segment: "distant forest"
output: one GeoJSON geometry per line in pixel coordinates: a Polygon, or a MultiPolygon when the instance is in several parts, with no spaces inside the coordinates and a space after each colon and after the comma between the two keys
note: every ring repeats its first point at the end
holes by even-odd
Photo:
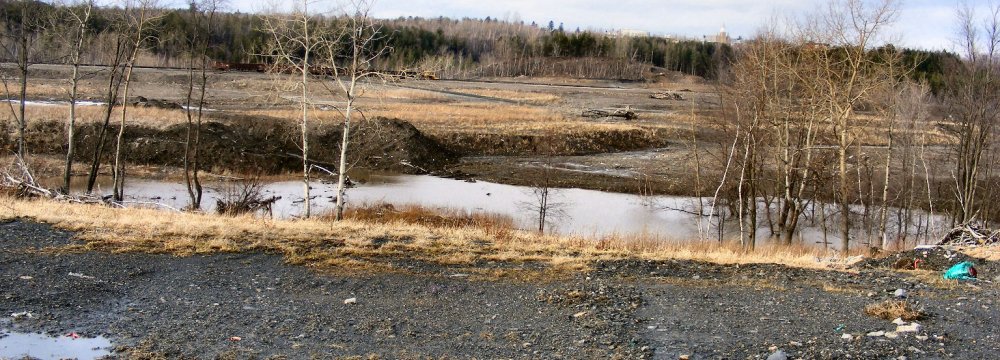
{"type": "MultiPolygon", "coordinates": [[[[730,62],[735,48],[731,45],[695,40],[682,40],[653,36],[631,37],[577,30],[567,31],[550,23],[546,26],[493,19],[407,18],[383,20],[381,30],[386,35],[382,41],[393,50],[378,61],[378,66],[385,70],[427,70],[449,78],[539,76],[560,76],[641,81],[661,73],[676,72],[714,80],[730,62]]],[[[186,64],[187,39],[193,31],[208,32],[209,54],[212,60],[235,63],[264,63],[269,35],[263,31],[261,15],[236,12],[218,13],[210,26],[195,26],[190,9],[160,9],[154,22],[148,29],[150,40],[140,60],[142,65],[172,67],[186,64]]],[[[32,54],[34,62],[61,62],[58,42],[53,40],[54,34],[46,34],[46,19],[57,19],[56,7],[43,2],[32,2],[27,21],[35,30],[36,51],[32,54]]],[[[119,8],[107,7],[96,10],[88,23],[88,33],[97,35],[88,40],[90,53],[83,56],[86,62],[100,64],[117,28],[119,8]]],[[[948,53],[904,49],[905,62],[913,67],[912,78],[928,82],[935,91],[940,88],[945,67],[959,57],[948,53]]],[[[23,20],[19,1],[2,0],[0,4],[0,19],[8,33],[16,32],[23,20]]],[[[335,26],[338,19],[316,16],[316,26],[335,26]]],[[[3,61],[14,61],[17,55],[11,51],[3,51],[3,61]]]]}

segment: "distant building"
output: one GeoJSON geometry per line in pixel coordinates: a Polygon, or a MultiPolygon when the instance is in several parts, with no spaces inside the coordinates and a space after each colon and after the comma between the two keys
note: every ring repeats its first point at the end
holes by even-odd
{"type": "Polygon", "coordinates": [[[732,39],[731,38],[726,30],[725,26],[723,25],[718,34],[714,37],[714,41],[713,42],[727,45],[731,44],[732,39]]]}
{"type": "Polygon", "coordinates": [[[650,36],[650,33],[647,31],[631,29],[619,29],[614,34],[621,37],[643,37],[650,36]]]}

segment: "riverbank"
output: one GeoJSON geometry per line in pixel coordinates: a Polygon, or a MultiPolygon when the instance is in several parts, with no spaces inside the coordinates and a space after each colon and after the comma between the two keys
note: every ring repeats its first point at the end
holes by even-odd
{"type": "MultiPolygon", "coordinates": [[[[418,227],[376,227],[369,225],[271,221],[251,224],[268,230],[255,234],[247,218],[209,221],[194,215],[127,210],[135,216],[121,216],[124,210],[31,202],[6,202],[26,217],[0,224],[0,264],[0,308],[0,328],[20,332],[42,332],[59,337],[72,332],[85,337],[104,336],[114,344],[113,358],[178,358],[367,357],[604,358],[763,358],[779,350],[794,358],[987,358],[1000,349],[995,282],[959,283],[935,280],[936,271],[895,271],[876,265],[836,271],[766,264],[764,259],[725,263],[685,260],[680,252],[665,253],[662,259],[623,250],[588,250],[563,244],[539,251],[543,239],[505,245],[465,237],[461,252],[473,257],[449,263],[444,256],[468,232],[416,234],[418,227]],[[909,303],[925,312],[919,332],[895,332],[896,324],[864,314],[865,307],[891,298],[895,289],[907,290],[909,303]]],[[[983,260],[981,278],[992,279],[998,266],[983,260]]]]}

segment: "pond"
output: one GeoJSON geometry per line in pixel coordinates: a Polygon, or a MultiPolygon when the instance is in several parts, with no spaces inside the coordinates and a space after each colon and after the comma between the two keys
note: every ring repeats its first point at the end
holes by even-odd
{"type": "MultiPolygon", "coordinates": [[[[694,215],[700,206],[705,206],[707,211],[712,199],[700,199],[695,197],[645,196],[578,189],[554,189],[549,201],[552,215],[546,225],[547,232],[596,238],[612,235],[639,236],[667,241],[688,241],[703,238],[718,238],[718,233],[708,228],[706,218],[694,215]]],[[[423,175],[366,174],[358,179],[357,186],[349,189],[346,196],[348,206],[384,204],[403,205],[419,205],[427,208],[460,210],[468,212],[492,213],[511,217],[519,228],[530,230],[537,229],[537,198],[532,188],[479,181],[474,182],[423,175]]],[[[136,179],[126,181],[126,201],[132,205],[147,206],[159,204],[180,210],[189,204],[185,186],[179,182],[136,179]]],[[[303,183],[297,179],[265,183],[263,187],[264,197],[275,196],[281,197],[273,206],[273,216],[280,218],[293,218],[301,216],[303,207],[303,183]]],[[[313,215],[333,211],[336,197],[336,184],[328,181],[313,181],[311,190],[313,215]]],[[[833,230],[825,236],[819,226],[804,220],[800,236],[804,243],[815,244],[825,239],[835,246],[838,242],[833,230]]],[[[202,206],[205,211],[213,211],[221,192],[235,183],[229,182],[206,182],[202,206]]],[[[103,193],[109,193],[110,179],[101,179],[103,193]]],[[[762,238],[769,232],[763,223],[759,229],[762,238]]],[[[739,229],[728,229],[726,236],[732,238],[739,229]]],[[[828,206],[831,213],[835,207],[828,206]]]]}

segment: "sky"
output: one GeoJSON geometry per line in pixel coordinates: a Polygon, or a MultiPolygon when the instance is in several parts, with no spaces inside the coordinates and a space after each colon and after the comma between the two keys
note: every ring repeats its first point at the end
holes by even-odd
{"type": "MultiPolygon", "coordinates": [[[[770,19],[784,19],[790,14],[804,14],[822,7],[828,0],[580,0],[377,0],[373,10],[376,17],[393,18],[404,16],[469,18],[483,18],[487,17],[532,22],[545,26],[550,20],[558,24],[563,23],[566,30],[585,29],[626,29],[646,31],[659,35],[676,35],[699,38],[705,35],[714,35],[724,26],[732,37],[752,37],[755,31],[770,19]]],[[[909,47],[933,50],[955,50],[956,9],[962,0],[901,0],[899,16],[889,34],[897,43],[909,47]]],[[[246,12],[261,10],[266,0],[229,0],[230,8],[246,12]]],[[[986,3],[982,0],[969,0],[975,3],[986,3]]]]}

